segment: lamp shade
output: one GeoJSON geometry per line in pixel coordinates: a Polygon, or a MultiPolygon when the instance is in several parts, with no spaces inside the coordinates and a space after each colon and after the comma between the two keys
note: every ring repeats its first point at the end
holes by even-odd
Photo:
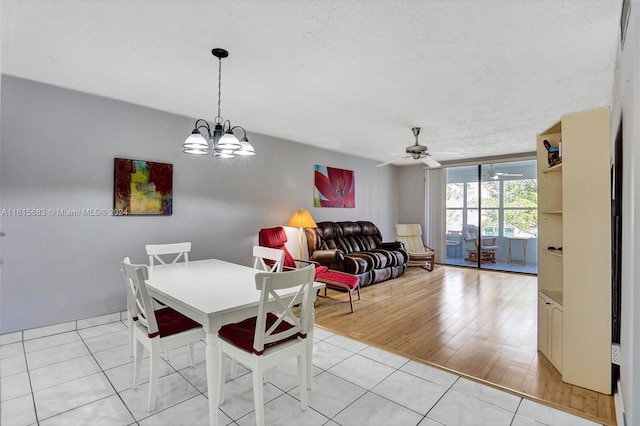
{"type": "Polygon", "coordinates": [[[240,149],[241,146],[237,138],[229,128],[222,136],[218,142],[218,147],[226,149],[240,149]]]}
{"type": "Polygon", "coordinates": [[[245,137],[240,141],[241,149],[239,150],[234,151],[234,155],[235,154],[242,156],[251,156],[256,155],[253,146],[249,143],[247,138],[245,137]]]}
{"type": "Polygon", "coordinates": [[[317,227],[317,226],[309,211],[303,209],[299,209],[293,214],[287,224],[287,226],[302,228],[313,227],[313,228],[317,227]]]}
{"type": "Polygon", "coordinates": [[[209,146],[205,139],[197,129],[194,129],[191,135],[187,138],[182,146],[185,153],[196,154],[205,154],[208,152],[209,146]]]}

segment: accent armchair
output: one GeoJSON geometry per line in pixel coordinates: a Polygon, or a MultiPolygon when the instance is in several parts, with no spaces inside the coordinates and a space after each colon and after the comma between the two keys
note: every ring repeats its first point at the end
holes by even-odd
{"type": "Polygon", "coordinates": [[[435,263],[435,250],[425,244],[422,238],[422,230],[420,224],[396,224],[396,231],[397,241],[402,242],[409,255],[407,266],[419,266],[429,271],[433,271],[435,263]]]}

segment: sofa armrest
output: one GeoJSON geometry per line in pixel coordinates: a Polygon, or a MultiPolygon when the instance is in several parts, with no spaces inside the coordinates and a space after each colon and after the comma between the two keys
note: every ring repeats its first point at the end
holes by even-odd
{"type": "Polygon", "coordinates": [[[327,264],[340,262],[344,261],[344,254],[341,250],[337,249],[333,249],[331,250],[317,250],[313,252],[311,256],[310,261],[315,262],[322,264],[327,264]]]}
{"type": "Polygon", "coordinates": [[[398,241],[393,241],[395,242],[382,242],[380,246],[380,248],[387,250],[397,250],[404,249],[404,245],[403,243],[398,241]]]}

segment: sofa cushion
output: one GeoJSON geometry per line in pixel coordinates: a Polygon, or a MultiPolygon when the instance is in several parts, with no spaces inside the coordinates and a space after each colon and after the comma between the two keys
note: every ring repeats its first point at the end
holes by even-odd
{"type": "Polygon", "coordinates": [[[361,228],[361,235],[365,238],[370,249],[376,248],[380,248],[382,244],[382,237],[379,230],[372,222],[364,221],[357,221],[361,228]]]}

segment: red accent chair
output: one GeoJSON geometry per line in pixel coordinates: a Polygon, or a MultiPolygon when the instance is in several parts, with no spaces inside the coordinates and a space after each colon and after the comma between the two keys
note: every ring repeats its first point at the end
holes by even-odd
{"type": "MultiPolygon", "coordinates": [[[[316,264],[314,280],[325,284],[325,298],[327,288],[348,293],[351,311],[353,314],[354,310],[352,293],[356,291],[360,301],[360,281],[359,277],[355,275],[329,269],[315,262],[300,260],[300,262],[312,263],[316,264]]],[[[259,245],[261,246],[283,250],[285,254],[283,267],[286,269],[293,269],[297,268],[296,261],[291,255],[285,244],[288,240],[285,230],[281,227],[275,227],[273,228],[264,228],[259,231],[259,245]]]]}

